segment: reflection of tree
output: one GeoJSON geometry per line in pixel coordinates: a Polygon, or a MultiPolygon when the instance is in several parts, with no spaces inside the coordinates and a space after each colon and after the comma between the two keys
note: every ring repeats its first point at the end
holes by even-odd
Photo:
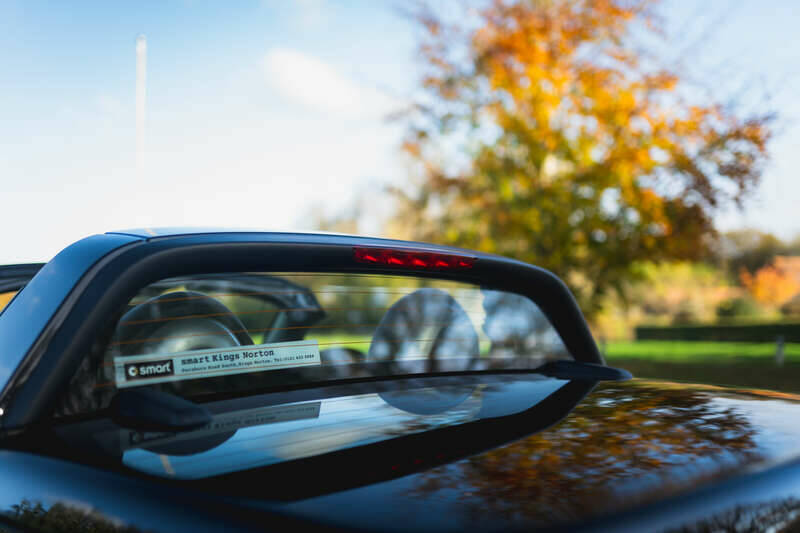
{"type": "Polygon", "coordinates": [[[800,531],[800,500],[793,498],[757,504],[736,506],[732,509],[680,528],[672,530],[669,533],[703,533],[720,532],[753,533],[767,531],[787,533],[800,531]]]}
{"type": "MultiPolygon", "coordinates": [[[[142,531],[132,526],[125,526],[114,522],[94,511],[80,509],[57,503],[48,508],[44,507],[41,502],[34,503],[27,500],[23,500],[18,504],[13,505],[10,511],[3,514],[14,524],[37,531],[52,533],[69,533],[77,531],[91,533],[134,533],[142,531]]],[[[8,531],[0,523],[0,532],[8,531]]]]}
{"type": "Polygon", "coordinates": [[[369,351],[368,358],[372,361],[395,362],[399,368],[404,369],[401,360],[427,358],[427,371],[439,371],[438,363],[440,359],[455,358],[477,358],[479,350],[478,337],[467,314],[454,298],[444,291],[437,289],[424,288],[402,298],[389,309],[375,331],[369,351]]]}
{"type": "Polygon", "coordinates": [[[491,341],[491,355],[514,356],[537,359],[543,364],[546,360],[568,358],[564,345],[557,333],[545,315],[533,301],[521,295],[499,291],[483,290],[483,305],[486,315],[483,327],[484,331],[491,341]]]}
{"type": "Polygon", "coordinates": [[[731,408],[722,408],[712,404],[709,396],[695,391],[662,389],[642,384],[613,384],[599,387],[564,420],[553,428],[459,463],[457,467],[440,467],[423,474],[415,492],[423,496],[446,488],[461,490],[465,497],[479,498],[481,513],[487,507],[514,520],[544,521],[549,523],[574,520],[607,510],[609,499],[634,504],[638,493],[661,496],[676,490],[675,481],[680,479],[683,484],[711,479],[733,469],[742,461],[756,458],[754,437],[755,431],[744,417],[731,408]]]}

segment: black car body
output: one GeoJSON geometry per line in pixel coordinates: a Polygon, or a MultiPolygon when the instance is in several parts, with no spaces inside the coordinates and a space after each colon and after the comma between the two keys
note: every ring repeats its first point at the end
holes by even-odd
{"type": "Polygon", "coordinates": [[[98,235],[74,244],[45,265],[6,268],[0,292],[22,289],[0,315],[0,527],[9,530],[70,530],[169,531],[321,529],[382,531],[555,530],[710,531],[791,530],[800,519],[800,465],[796,461],[798,399],[790,394],[638,380],[604,365],[579,309],[563,283],[550,273],[513,260],[425,244],[332,235],[213,231],[145,230],[98,235]]]}

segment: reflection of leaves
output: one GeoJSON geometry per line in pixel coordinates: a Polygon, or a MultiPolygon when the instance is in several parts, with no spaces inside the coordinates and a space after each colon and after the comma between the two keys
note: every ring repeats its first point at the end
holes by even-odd
{"type": "Polygon", "coordinates": [[[484,290],[483,304],[486,315],[483,330],[492,342],[491,355],[516,356],[537,359],[540,365],[551,358],[569,358],[562,341],[545,315],[533,301],[524,296],[500,291],[484,290]]]}
{"type": "MultiPolygon", "coordinates": [[[[61,503],[57,503],[46,509],[41,502],[34,503],[24,499],[18,504],[12,505],[10,510],[4,515],[15,524],[35,530],[50,533],[73,532],[78,531],[90,533],[133,533],[142,531],[132,526],[125,526],[114,522],[94,511],[75,508],[61,503]]],[[[6,532],[5,528],[0,524],[0,532],[6,532]]]]}
{"type": "Polygon", "coordinates": [[[635,495],[648,486],[656,486],[662,495],[674,490],[673,479],[707,479],[732,469],[742,461],[756,458],[754,437],[755,431],[744,416],[729,408],[722,408],[710,403],[710,396],[696,391],[666,390],[642,384],[614,384],[599,387],[563,421],[553,428],[462,462],[456,467],[441,467],[423,474],[415,491],[426,494],[445,488],[458,488],[481,500],[494,511],[515,519],[554,522],[571,520],[602,510],[612,496],[634,504],[635,495]]]}
{"type": "Polygon", "coordinates": [[[800,501],[794,498],[751,505],[741,505],[703,520],[671,531],[677,533],[735,532],[740,533],[760,532],[764,531],[789,532],[800,531],[800,501]]]}
{"type": "Polygon", "coordinates": [[[428,371],[436,371],[438,359],[462,357],[476,358],[479,351],[478,337],[467,314],[454,298],[444,291],[436,289],[420,289],[402,298],[392,306],[382,319],[373,337],[369,352],[369,358],[374,361],[399,361],[406,358],[417,359],[424,357],[428,359],[428,371]]]}

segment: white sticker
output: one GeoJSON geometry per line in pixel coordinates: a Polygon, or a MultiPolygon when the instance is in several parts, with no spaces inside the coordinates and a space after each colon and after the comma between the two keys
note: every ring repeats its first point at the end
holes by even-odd
{"type": "Polygon", "coordinates": [[[152,354],[137,356],[114,357],[115,382],[118,388],[147,385],[158,383],[229,375],[279,369],[321,365],[321,360],[317,340],[303,340],[259,345],[251,345],[227,349],[216,349],[196,350],[165,355],[152,354]]]}

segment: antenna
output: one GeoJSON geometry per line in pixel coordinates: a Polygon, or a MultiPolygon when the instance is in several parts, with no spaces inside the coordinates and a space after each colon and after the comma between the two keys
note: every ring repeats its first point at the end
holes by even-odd
{"type": "Polygon", "coordinates": [[[146,95],[147,42],[144,34],[139,34],[136,39],[136,148],[136,163],[137,173],[141,174],[144,166],[145,142],[146,95]]]}

